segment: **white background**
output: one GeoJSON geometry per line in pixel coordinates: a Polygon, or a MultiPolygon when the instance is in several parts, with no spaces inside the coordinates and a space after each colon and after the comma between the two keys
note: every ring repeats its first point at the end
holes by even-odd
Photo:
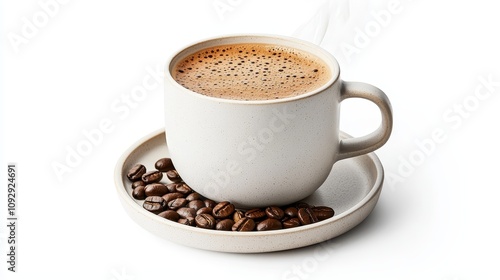
{"type": "MultiPolygon", "coordinates": [[[[195,40],[227,33],[265,33],[290,35],[315,15],[323,2],[306,0],[280,1],[261,0],[131,1],[2,1],[1,12],[1,170],[1,278],[6,279],[136,279],[182,277],[193,279],[206,276],[245,279],[430,279],[452,280],[473,279],[499,279],[498,254],[500,247],[498,158],[500,154],[499,136],[500,76],[499,6],[493,1],[382,1],[351,2],[347,20],[344,0],[329,8],[340,12],[332,19],[322,46],[334,54],[340,62],[343,79],[368,82],[382,88],[391,100],[394,111],[394,129],[390,141],[377,152],[386,170],[386,181],[378,204],[368,219],[352,231],[323,245],[276,253],[243,255],[210,252],[185,247],[157,238],[134,223],[122,209],[114,189],[113,169],[121,153],[141,137],[163,126],[163,83],[150,80],[151,88],[142,99],[126,107],[124,102],[152,71],[160,71],[171,52],[195,40]],[[18,273],[11,273],[6,270],[6,166],[9,161],[18,163],[18,273]],[[84,133],[97,129],[102,121],[111,122],[111,127],[86,155],[58,178],[53,164],[66,164],[67,155],[86,139],[84,133]],[[481,78],[492,81],[489,92],[480,82],[481,78]],[[429,142],[435,132],[442,135],[429,142]],[[57,3],[48,8],[43,3],[57,3]],[[345,52],[348,44],[352,53],[345,52]]],[[[357,137],[378,126],[377,110],[368,102],[348,101],[343,106],[341,129],[357,137]]]]}

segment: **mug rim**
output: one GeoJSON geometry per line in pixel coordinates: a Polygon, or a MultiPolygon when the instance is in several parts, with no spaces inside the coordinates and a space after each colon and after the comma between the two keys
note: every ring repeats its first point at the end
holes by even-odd
{"type": "Polygon", "coordinates": [[[229,34],[231,35],[215,36],[199,40],[184,46],[173,53],[168,59],[164,68],[164,75],[168,82],[184,92],[191,95],[195,95],[199,98],[202,98],[222,103],[245,104],[270,104],[283,103],[307,98],[323,92],[334,84],[340,78],[340,67],[333,55],[320,46],[304,40],[288,36],[268,34],[229,34]],[[239,40],[234,44],[247,42],[253,38],[258,40],[254,43],[264,43],[263,41],[276,40],[283,43],[275,43],[278,45],[290,47],[305,51],[317,56],[328,66],[331,73],[331,77],[327,82],[311,91],[294,96],[276,99],[254,100],[241,100],[208,96],[188,89],[179,84],[172,76],[171,70],[172,70],[176,61],[200,49],[230,43],[225,41],[233,40],[239,38],[239,40]],[[196,49],[194,51],[188,51],[192,49],[196,49]]]}

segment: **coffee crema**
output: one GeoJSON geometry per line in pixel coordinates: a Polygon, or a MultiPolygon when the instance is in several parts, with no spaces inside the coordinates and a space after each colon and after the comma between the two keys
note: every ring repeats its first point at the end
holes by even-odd
{"type": "Polygon", "coordinates": [[[178,62],[171,71],[174,79],[182,86],[195,92],[205,95],[220,98],[240,100],[267,100],[291,97],[310,92],[324,85],[332,76],[326,63],[316,56],[308,52],[280,45],[248,43],[235,44],[221,45],[204,49],[185,57],[178,62]]]}

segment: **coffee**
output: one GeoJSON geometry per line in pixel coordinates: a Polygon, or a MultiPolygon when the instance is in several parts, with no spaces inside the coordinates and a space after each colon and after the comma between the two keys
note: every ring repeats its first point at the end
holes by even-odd
{"type": "Polygon", "coordinates": [[[174,79],[184,87],[198,93],[209,96],[228,99],[245,100],[265,100],[291,97],[310,92],[324,85],[332,77],[329,68],[319,57],[305,51],[279,45],[242,43],[238,44],[222,45],[204,49],[183,58],[175,65],[171,72],[174,79]]]}

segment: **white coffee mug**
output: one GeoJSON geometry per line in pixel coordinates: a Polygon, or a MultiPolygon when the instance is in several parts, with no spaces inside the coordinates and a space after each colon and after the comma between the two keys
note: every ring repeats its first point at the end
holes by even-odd
{"type": "Polygon", "coordinates": [[[294,38],[270,35],[234,35],[205,40],[191,45],[174,54],[167,62],[165,70],[165,119],[166,139],[174,165],[185,182],[202,195],[216,201],[229,201],[242,208],[263,207],[273,205],[284,205],[299,201],[315,192],[327,178],[336,161],[372,152],[382,146],[389,138],[392,128],[392,110],[388,98],[380,89],[365,83],[342,81],[339,76],[340,70],[337,62],[333,56],[319,46],[294,38]],[[331,79],[322,86],[305,94],[280,99],[244,101],[211,97],[189,90],[176,82],[171,73],[177,62],[188,55],[203,49],[220,45],[241,43],[262,43],[290,47],[317,55],[330,69],[331,79]],[[381,111],[382,118],[380,127],[366,136],[348,139],[339,139],[339,109],[341,101],[348,98],[363,98],[374,102],[381,111]]]}

